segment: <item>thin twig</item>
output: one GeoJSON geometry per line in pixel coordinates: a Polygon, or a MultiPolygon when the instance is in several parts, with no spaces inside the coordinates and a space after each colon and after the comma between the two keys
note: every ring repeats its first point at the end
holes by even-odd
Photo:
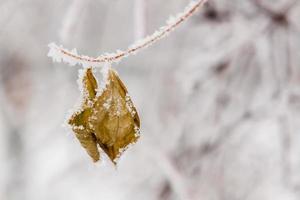
{"type": "Polygon", "coordinates": [[[78,55],[75,49],[72,51],[65,49],[61,46],[57,46],[57,45],[53,43],[49,44],[50,50],[48,56],[53,58],[53,60],[59,62],[63,61],[69,63],[70,65],[81,64],[85,67],[90,65],[97,66],[97,64],[102,63],[117,62],[126,57],[132,54],[136,53],[140,50],[145,48],[153,44],[170,33],[187,19],[193,14],[209,0],[198,0],[190,3],[185,9],[182,13],[178,14],[175,18],[171,17],[168,21],[166,26],[162,27],[151,35],[146,37],[142,40],[137,42],[130,46],[124,51],[119,50],[114,53],[100,55],[99,57],[95,58],[87,56],[78,55]]]}

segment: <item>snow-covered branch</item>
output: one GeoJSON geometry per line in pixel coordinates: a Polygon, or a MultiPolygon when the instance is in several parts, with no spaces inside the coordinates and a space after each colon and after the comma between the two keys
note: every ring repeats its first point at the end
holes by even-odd
{"type": "Polygon", "coordinates": [[[166,25],[162,27],[151,35],[146,37],[143,39],[136,42],[125,50],[118,50],[114,53],[106,53],[96,58],[91,57],[82,55],[79,55],[75,48],[71,51],[65,49],[61,46],[59,46],[54,43],[49,44],[49,51],[48,56],[53,58],[53,61],[58,62],[62,61],[67,63],[73,66],[80,63],[83,67],[87,67],[92,65],[94,67],[100,66],[101,63],[107,63],[118,62],[122,59],[130,55],[135,54],[139,51],[153,44],[159,40],[166,36],[181,24],[193,14],[209,0],[197,0],[191,2],[184,10],[183,12],[178,14],[174,17],[170,17],[166,25]]]}

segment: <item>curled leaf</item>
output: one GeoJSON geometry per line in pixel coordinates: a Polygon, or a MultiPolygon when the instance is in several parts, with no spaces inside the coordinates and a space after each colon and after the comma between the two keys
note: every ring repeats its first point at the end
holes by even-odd
{"type": "Polygon", "coordinates": [[[97,82],[95,78],[92,73],[92,72],[91,68],[87,69],[84,76],[82,80],[83,82],[83,99],[84,97],[83,103],[80,110],[74,113],[71,117],[68,122],[72,127],[72,129],[74,132],[77,138],[81,144],[86,150],[87,152],[92,158],[94,162],[98,161],[100,156],[99,153],[97,145],[97,140],[94,134],[92,129],[89,128],[89,117],[91,116],[92,110],[91,103],[89,102],[92,102],[96,95],[96,91],[98,87],[97,82]]]}
{"type": "Polygon", "coordinates": [[[94,106],[93,112],[93,116],[90,121],[93,128],[95,134],[100,146],[113,162],[115,162],[115,160],[123,151],[130,144],[136,142],[139,136],[138,131],[140,124],[139,118],[130,98],[127,93],[127,89],[121,81],[115,71],[110,70],[108,76],[106,88],[102,93],[97,99],[94,106]]]}
{"type": "Polygon", "coordinates": [[[99,152],[97,148],[97,144],[108,156],[114,164],[116,164],[116,160],[129,145],[136,142],[139,136],[140,121],[136,110],[129,96],[126,88],[114,70],[109,69],[106,82],[106,86],[100,94],[97,94],[98,85],[91,69],[88,69],[83,78],[83,84],[84,100],[82,106],[81,111],[73,114],[69,122],[81,144],[92,158],[96,162],[99,158],[99,152]]]}

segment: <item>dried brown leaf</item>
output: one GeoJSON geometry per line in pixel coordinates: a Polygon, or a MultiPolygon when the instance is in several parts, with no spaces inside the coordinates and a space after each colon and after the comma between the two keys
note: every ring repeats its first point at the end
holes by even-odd
{"type": "Polygon", "coordinates": [[[140,123],[138,115],[136,110],[133,105],[131,100],[127,93],[127,89],[121,81],[118,76],[114,70],[110,70],[108,76],[108,80],[106,88],[103,92],[97,99],[94,106],[93,112],[93,116],[90,121],[97,139],[100,146],[113,162],[115,162],[115,160],[129,144],[136,142],[139,136],[138,134],[140,123]]]}
{"type": "Polygon", "coordinates": [[[128,94],[125,86],[120,79],[115,71],[111,69],[109,69],[106,86],[102,93],[97,95],[97,82],[90,69],[88,69],[83,79],[85,98],[82,107],[82,111],[74,114],[68,122],[72,126],[75,133],[81,144],[87,151],[90,156],[96,161],[99,159],[99,152],[97,149],[97,142],[100,147],[108,156],[114,164],[116,164],[116,160],[129,145],[136,142],[139,136],[140,121],[136,110],[128,94]]]}
{"type": "Polygon", "coordinates": [[[80,142],[82,146],[86,149],[87,153],[91,156],[94,162],[98,161],[100,156],[99,153],[97,146],[97,140],[93,132],[94,131],[89,128],[89,116],[90,118],[92,112],[91,103],[95,97],[96,95],[96,91],[98,87],[97,82],[95,78],[92,73],[92,71],[89,67],[86,71],[82,81],[83,81],[83,87],[84,99],[81,110],[77,112],[74,113],[69,120],[69,124],[71,125],[74,132],[77,138],[80,142]]]}

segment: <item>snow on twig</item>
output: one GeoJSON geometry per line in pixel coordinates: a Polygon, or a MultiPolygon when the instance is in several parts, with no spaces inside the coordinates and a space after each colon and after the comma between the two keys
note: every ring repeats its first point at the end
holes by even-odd
{"type": "Polygon", "coordinates": [[[162,27],[151,35],[146,37],[143,39],[136,42],[125,50],[124,51],[118,50],[114,53],[106,53],[95,58],[78,54],[75,48],[71,51],[65,49],[61,46],[59,46],[54,43],[48,45],[50,49],[48,55],[48,56],[52,58],[54,62],[59,62],[63,61],[73,66],[80,63],[83,67],[87,67],[91,66],[95,67],[100,66],[101,63],[107,63],[118,62],[122,59],[130,55],[135,54],[139,51],[153,44],[159,40],[166,36],[181,24],[193,14],[209,0],[197,0],[191,2],[184,10],[183,12],[178,14],[174,17],[170,17],[166,25],[162,27]]]}

